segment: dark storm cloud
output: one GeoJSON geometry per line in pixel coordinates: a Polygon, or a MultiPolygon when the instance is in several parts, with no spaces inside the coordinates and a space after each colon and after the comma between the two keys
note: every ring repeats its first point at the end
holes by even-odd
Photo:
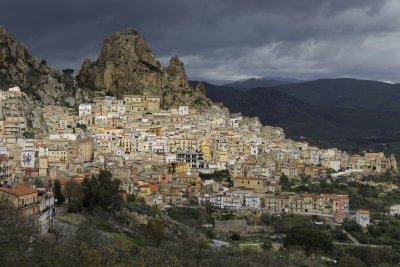
{"type": "Polygon", "coordinates": [[[78,68],[85,57],[96,58],[104,38],[127,27],[136,27],[146,39],[153,52],[165,63],[171,55],[179,55],[185,63],[190,78],[233,79],[269,75],[293,76],[303,78],[350,76],[354,77],[396,81],[400,80],[396,71],[400,66],[400,57],[397,46],[400,41],[400,1],[352,0],[286,0],[255,0],[251,1],[235,0],[205,0],[201,1],[179,0],[160,1],[84,0],[55,1],[45,0],[6,1],[2,0],[0,4],[0,23],[18,39],[23,41],[36,56],[47,59],[48,63],[60,69],[67,67],[78,68]]]}

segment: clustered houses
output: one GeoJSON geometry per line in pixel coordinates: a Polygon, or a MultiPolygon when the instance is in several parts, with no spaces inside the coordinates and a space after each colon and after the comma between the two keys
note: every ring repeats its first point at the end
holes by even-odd
{"type": "MultiPolygon", "coordinates": [[[[120,99],[99,94],[92,102],[79,105],[77,111],[58,106],[48,106],[42,109],[45,122],[44,129],[33,138],[26,134],[26,120],[17,112],[10,112],[0,124],[0,186],[11,186],[16,183],[29,182],[37,177],[50,180],[59,179],[65,182],[91,175],[105,168],[112,172],[114,178],[122,181],[122,189],[129,195],[133,194],[143,198],[149,204],[167,205],[183,203],[196,196],[201,204],[208,202],[221,209],[238,209],[243,207],[267,209],[274,211],[337,213],[349,209],[347,196],[325,195],[298,195],[281,191],[279,180],[283,173],[290,179],[299,179],[302,174],[314,179],[325,179],[330,168],[336,171],[353,170],[364,172],[383,172],[389,169],[398,170],[394,156],[388,158],[382,153],[367,153],[363,155],[351,155],[337,149],[321,149],[302,142],[297,142],[286,138],[283,129],[277,127],[263,126],[258,119],[245,117],[238,113],[230,113],[226,108],[214,105],[206,110],[197,110],[184,104],[168,110],[161,109],[161,97],[144,94],[142,95],[125,95],[120,99]],[[208,181],[201,183],[200,173],[210,174],[220,170],[227,170],[234,178],[231,185],[208,181]]],[[[14,89],[2,94],[8,99],[24,96],[14,89]]]]}
{"type": "Polygon", "coordinates": [[[343,215],[349,212],[349,199],[348,195],[327,194],[298,194],[291,192],[283,192],[271,193],[260,190],[256,191],[245,191],[238,189],[233,189],[223,194],[219,194],[212,196],[203,196],[199,197],[199,205],[205,205],[209,204],[215,208],[226,211],[243,209],[258,210],[274,214],[286,213],[301,214],[322,214],[334,216],[338,216],[343,215]]]}

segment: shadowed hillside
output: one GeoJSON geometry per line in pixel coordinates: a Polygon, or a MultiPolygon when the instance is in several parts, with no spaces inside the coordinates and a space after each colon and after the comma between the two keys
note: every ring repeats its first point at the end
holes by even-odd
{"type": "Polygon", "coordinates": [[[370,81],[360,81],[352,79],[336,79],[332,80],[320,80],[303,83],[264,88],[256,88],[244,91],[233,88],[206,84],[206,92],[208,97],[216,102],[221,102],[233,112],[241,112],[245,115],[258,116],[263,124],[283,127],[288,136],[295,139],[305,139],[305,135],[312,143],[324,146],[332,145],[356,151],[367,149],[382,149],[399,155],[400,147],[400,125],[399,121],[400,115],[400,91],[399,86],[385,83],[370,81]]]}

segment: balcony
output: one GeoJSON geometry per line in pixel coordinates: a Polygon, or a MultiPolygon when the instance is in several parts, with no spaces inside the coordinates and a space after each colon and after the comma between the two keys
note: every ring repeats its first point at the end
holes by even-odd
{"type": "Polygon", "coordinates": [[[41,203],[38,201],[30,203],[26,204],[20,205],[17,207],[22,210],[25,209],[31,208],[32,207],[37,206],[41,203]]]}

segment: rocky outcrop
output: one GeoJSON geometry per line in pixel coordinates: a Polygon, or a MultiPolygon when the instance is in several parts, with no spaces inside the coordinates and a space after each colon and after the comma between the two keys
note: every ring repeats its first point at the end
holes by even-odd
{"type": "Polygon", "coordinates": [[[391,166],[391,169],[396,172],[399,172],[398,165],[397,161],[394,155],[392,154],[391,153],[389,161],[391,166]]]}
{"type": "MultiPolygon", "coordinates": [[[[23,92],[27,94],[23,101],[18,100],[12,105],[19,105],[23,114],[31,122],[33,127],[40,127],[40,121],[42,121],[40,109],[36,108],[45,105],[61,105],[74,106],[81,102],[89,100],[89,93],[78,87],[76,81],[70,77],[66,77],[54,69],[47,66],[45,60],[40,60],[30,55],[28,49],[21,43],[15,40],[11,34],[9,33],[0,24],[0,89],[5,90],[11,87],[19,86],[23,92]]],[[[0,108],[6,110],[9,108],[10,100],[1,104],[0,108]]]]}
{"type": "Polygon", "coordinates": [[[78,82],[85,86],[105,91],[107,93],[120,97],[124,94],[141,94],[146,91],[150,94],[159,95],[162,99],[162,107],[167,108],[183,104],[199,107],[209,106],[211,102],[203,95],[194,92],[188,82],[185,72],[183,63],[176,57],[171,58],[169,65],[164,69],[154,56],[142,36],[135,29],[127,29],[114,34],[105,40],[98,59],[94,63],[87,59],[85,60],[77,77],[78,82]]]}
{"type": "Polygon", "coordinates": [[[205,84],[203,82],[199,82],[196,86],[196,87],[195,91],[200,94],[206,95],[206,93],[205,84]]]}
{"type": "Polygon", "coordinates": [[[57,71],[47,66],[45,60],[40,60],[32,56],[24,45],[14,39],[12,35],[7,32],[1,25],[0,28],[0,89],[7,89],[13,86],[18,86],[30,97],[45,105],[52,104],[74,104],[77,102],[84,101],[87,96],[82,90],[78,90],[77,84],[69,78],[65,77],[57,71]],[[66,103],[65,100],[73,97],[75,101],[66,103]]]}

